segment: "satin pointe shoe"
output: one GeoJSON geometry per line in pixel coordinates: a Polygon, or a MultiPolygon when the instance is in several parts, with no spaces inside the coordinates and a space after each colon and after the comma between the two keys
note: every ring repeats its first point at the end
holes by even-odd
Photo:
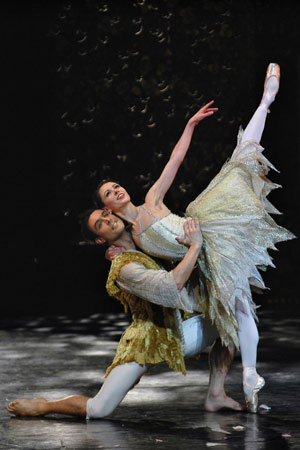
{"type": "Polygon", "coordinates": [[[247,411],[253,413],[257,413],[258,403],[258,392],[262,389],[265,384],[265,382],[264,378],[257,375],[257,379],[255,384],[253,388],[251,390],[251,385],[249,385],[245,380],[244,383],[244,387],[245,397],[246,407],[247,411]],[[248,390],[250,391],[246,393],[247,389],[248,390]]]}
{"type": "Polygon", "coordinates": [[[264,84],[264,88],[266,88],[266,85],[269,79],[273,76],[274,76],[277,78],[278,82],[278,88],[276,92],[274,93],[274,97],[277,93],[279,88],[280,78],[280,66],[276,63],[270,63],[268,66],[267,70],[264,84]]]}
{"type": "Polygon", "coordinates": [[[277,93],[279,89],[280,79],[280,66],[276,63],[270,63],[267,69],[266,75],[264,83],[264,91],[261,103],[261,106],[265,107],[268,111],[269,113],[269,107],[274,100],[277,93]],[[272,82],[268,83],[269,81],[272,77],[275,77],[277,81],[272,82]]]}

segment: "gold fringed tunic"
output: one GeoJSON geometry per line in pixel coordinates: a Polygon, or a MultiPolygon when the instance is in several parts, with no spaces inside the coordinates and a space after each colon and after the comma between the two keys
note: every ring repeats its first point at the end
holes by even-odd
{"type": "Polygon", "coordinates": [[[160,270],[160,266],[150,257],[139,252],[129,251],[117,256],[112,262],[106,286],[108,294],[120,300],[124,307],[126,313],[129,309],[132,315],[132,323],[123,334],[119,343],[112,365],[106,370],[106,378],[113,368],[118,365],[135,361],[137,363],[141,365],[148,364],[156,364],[165,361],[171,369],[187,374],[177,326],[175,312],[176,310],[155,305],[134,295],[127,292],[119,287],[116,282],[123,266],[132,262],[137,262],[144,265],[146,269],[160,270]]]}
{"type": "MultiPolygon", "coordinates": [[[[278,210],[267,200],[267,195],[274,189],[280,186],[271,182],[266,176],[270,168],[276,169],[262,154],[263,148],[255,142],[250,141],[242,143],[242,131],[240,130],[236,149],[217,175],[208,186],[186,209],[186,216],[199,218],[204,241],[198,260],[200,294],[198,309],[217,326],[221,339],[227,346],[231,337],[237,348],[239,345],[235,315],[236,308],[246,311],[245,304],[249,305],[252,314],[257,319],[255,312],[256,307],[252,299],[251,287],[266,288],[258,269],[264,269],[269,265],[274,267],[267,249],[276,249],[275,243],[295,238],[291,232],[275,223],[270,214],[279,214],[278,210]]],[[[157,257],[176,260],[182,259],[187,251],[186,247],[178,243],[174,238],[183,236],[183,224],[186,218],[171,213],[161,219],[157,218],[151,225],[139,234],[141,248],[147,253],[157,257]]],[[[144,205],[140,207],[147,211],[144,205]]]]}

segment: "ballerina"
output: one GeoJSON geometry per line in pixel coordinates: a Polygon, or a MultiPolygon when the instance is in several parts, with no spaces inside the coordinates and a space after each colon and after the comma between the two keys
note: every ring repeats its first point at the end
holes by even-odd
{"type": "Polygon", "coordinates": [[[200,121],[216,112],[212,101],[199,110],[188,122],[161,175],[147,193],[144,205],[134,206],[126,190],[116,182],[102,182],[97,188],[98,197],[101,202],[132,225],[132,235],[135,242],[143,251],[157,257],[181,261],[187,250],[183,243],[183,223],[190,217],[197,217],[200,221],[204,242],[198,259],[199,279],[199,310],[217,326],[222,342],[228,346],[230,339],[240,348],[243,368],[243,387],[248,411],[257,413],[258,399],[257,394],[264,384],[264,379],[256,373],[257,346],[259,338],[256,323],[255,305],[252,299],[250,287],[266,288],[258,269],[269,265],[274,266],[268,252],[268,248],[274,249],[277,242],[293,239],[294,235],[284,228],[277,225],[270,215],[280,213],[266,198],[271,190],[280,187],[266,178],[269,168],[277,169],[262,155],[263,148],[259,145],[265,124],[267,113],[279,89],[280,67],[272,62],[267,69],[262,100],[245,130],[239,130],[237,146],[232,155],[208,186],[186,209],[186,217],[180,217],[172,213],[164,203],[164,197],[173,182],[177,172],[187,152],[195,128],[200,121]]]}

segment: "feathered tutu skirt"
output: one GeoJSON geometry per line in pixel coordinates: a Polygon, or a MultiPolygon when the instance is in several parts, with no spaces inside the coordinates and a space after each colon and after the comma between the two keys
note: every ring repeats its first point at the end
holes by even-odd
{"type": "Polygon", "coordinates": [[[222,340],[226,345],[230,336],[238,348],[237,323],[235,317],[236,308],[240,309],[247,313],[249,304],[251,312],[256,319],[255,305],[252,299],[251,288],[265,289],[265,285],[258,269],[264,270],[268,266],[275,267],[267,249],[276,249],[275,243],[295,238],[290,231],[276,224],[270,214],[281,214],[267,199],[268,193],[281,186],[271,182],[266,176],[270,168],[277,170],[262,154],[263,148],[255,142],[249,141],[242,143],[242,129],[238,136],[238,144],[231,157],[224,165],[218,174],[210,183],[206,189],[189,205],[186,211],[187,216],[199,218],[204,241],[203,250],[200,255],[199,260],[200,276],[205,294],[201,296],[204,315],[212,320],[218,328],[222,340]]]}

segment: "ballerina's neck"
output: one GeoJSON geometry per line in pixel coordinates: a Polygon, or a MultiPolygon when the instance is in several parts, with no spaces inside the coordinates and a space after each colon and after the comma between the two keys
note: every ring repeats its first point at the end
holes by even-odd
{"type": "Polygon", "coordinates": [[[122,210],[118,211],[116,211],[116,214],[120,216],[121,218],[125,220],[129,223],[133,225],[136,221],[138,214],[138,207],[137,207],[131,203],[127,204],[122,210]]]}

